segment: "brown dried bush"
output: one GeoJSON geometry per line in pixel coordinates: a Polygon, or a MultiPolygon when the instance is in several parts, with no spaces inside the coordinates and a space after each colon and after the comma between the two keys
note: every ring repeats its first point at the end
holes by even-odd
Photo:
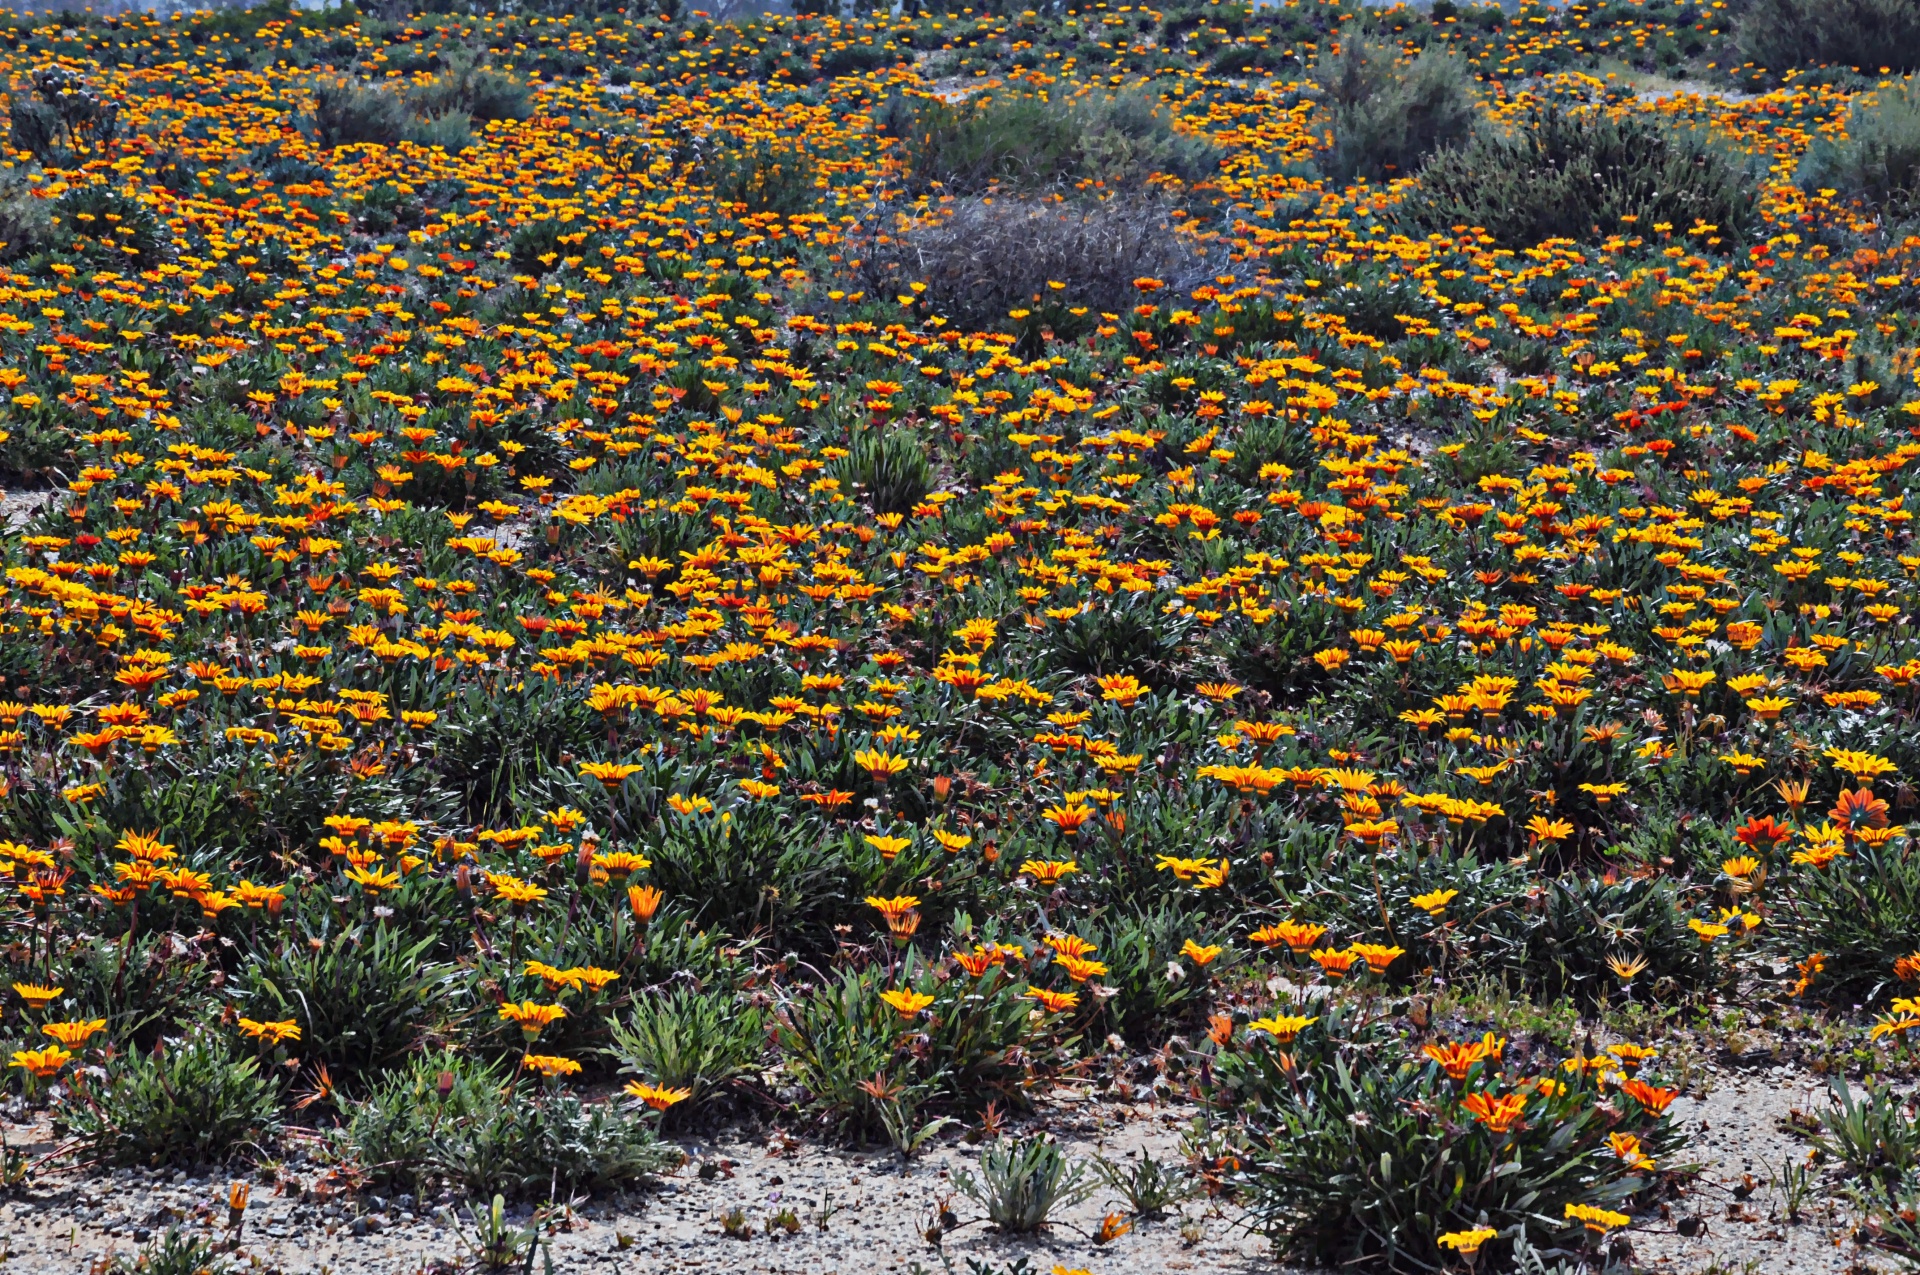
{"type": "Polygon", "coordinates": [[[1056,329],[1073,326],[1071,311],[1080,308],[1092,320],[1101,312],[1122,313],[1140,300],[1135,280],[1150,276],[1183,293],[1211,275],[1203,243],[1177,227],[1170,207],[1154,199],[1112,197],[1095,201],[1001,197],[953,199],[936,204],[878,210],[848,244],[848,257],[867,292],[876,296],[906,294],[915,282],[924,285],[923,301],[932,312],[967,328],[1003,323],[1014,309],[1044,315],[1056,329]]]}

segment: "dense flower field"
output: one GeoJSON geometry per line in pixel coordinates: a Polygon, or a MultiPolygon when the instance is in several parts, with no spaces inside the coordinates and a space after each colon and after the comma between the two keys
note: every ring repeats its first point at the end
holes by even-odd
{"type": "Polygon", "coordinates": [[[262,1155],[304,1128],[353,1181],[444,1179],[481,1193],[617,1184],[673,1164],[653,1130],[748,1114],[912,1150],[947,1118],[1027,1108],[1059,1077],[1201,1099],[1191,1172],[1307,1252],[1433,1266],[1532,1244],[1579,1251],[1655,1199],[1680,1144],[1654,1032],[1669,1009],[1738,1000],[1849,1023],[1851,1065],[1902,1065],[1920,1014],[1920,875],[1904,829],[1920,764],[1913,609],[1917,240],[1871,208],[1793,181],[1808,146],[1841,136],[1859,79],[1732,74],[1766,92],[1640,100],[1627,70],[1705,56],[1731,20],[1670,3],[1370,14],[1375,34],[1460,50],[1495,121],[1561,106],[1710,130],[1759,166],[1746,226],[1629,221],[1538,245],[1407,225],[1405,180],[1336,186],[1313,167],[1328,138],[1302,67],[1351,33],[1337,7],[1300,4],[712,22],[699,15],[365,19],[334,11],[22,22],[0,36],[14,96],[67,110],[43,147],[15,121],[0,289],[0,472],[41,499],[6,530],[0,686],[13,1114],[49,1108],[84,1156],[125,1163],[262,1155]],[[1158,199],[1187,249],[1190,277],[1134,276],[1125,305],[1087,305],[1071,279],[1030,278],[1002,319],[954,322],[917,277],[869,268],[952,204],[876,119],[932,86],[1082,102],[1147,85],[1181,136],[1211,143],[1211,171],[1110,193],[1085,174],[1008,209],[1158,199]],[[329,133],[316,94],[344,71],[417,92],[485,55],[520,99],[389,145],[329,133]],[[1475,987],[1588,1014],[1605,1047],[1508,1031],[1475,987]],[[1490,1169],[1402,1200],[1380,1151],[1490,1169]],[[1341,1163],[1372,1175],[1328,1222],[1313,1196],[1341,1163]]]}

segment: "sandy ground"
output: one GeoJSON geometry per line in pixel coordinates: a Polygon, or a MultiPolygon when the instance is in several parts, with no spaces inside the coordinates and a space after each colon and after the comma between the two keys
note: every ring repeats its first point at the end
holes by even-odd
{"type": "MultiPolygon", "coordinates": [[[[923,1236],[945,1204],[964,1222],[979,1211],[954,1191],[953,1174],[979,1153],[961,1141],[942,1143],[903,1170],[892,1152],[856,1152],[773,1134],[683,1141],[690,1162],[651,1193],[583,1202],[551,1236],[554,1271],[649,1275],[677,1272],[749,1272],[755,1275],[972,1275],[970,1260],[1000,1275],[1025,1258],[1033,1275],[1049,1275],[1056,1265],[1097,1275],[1149,1275],[1182,1270],[1217,1275],[1281,1271],[1264,1241],[1246,1233],[1233,1206],[1201,1198],[1099,1247],[1090,1238],[1118,1198],[1103,1189],[1040,1239],[1001,1238],[980,1221],[960,1226],[935,1249],[923,1236]],[[737,1209],[736,1235],[721,1220],[737,1209]]],[[[1829,1102],[1824,1081],[1786,1068],[1727,1067],[1706,1070],[1701,1094],[1680,1099],[1674,1109],[1696,1134],[1692,1153],[1702,1170],[1664,1210],[1641,1218],[1630,1233],[1637,1265],[1673,1275],[1854,1275],[1899,1269],[1888,1256],[1855,1245],[1856,1222],[1834,1169],[1818,1169],[1798,1222],[1787,1219],[1782,1167],[1807,1160],[1807,1143],[1793,1124],[1829,1102]]],[[[288,1167],[301,1192],[256,1185],[236,1265],[259,1275],[415,1275],[461,1258],[464,1227],[443,1201],[361,1194],[327,1197],[320,1167],[294,1161],[288,1167]]],[[[225,1218],[226,1177],[47,1170],[0,1208],[6,1272],[91,1272],[174,1224],[216,1229],[225,1218]]],[[[1074,1157],[1120,1159],[1142,1152],[1177,1164],[1190,1107],[1079,1101],[1067,1094],[1048,1106],[1045,1120],[1074,1157]]]]}
{"type": "MultiPolygon", "coordinates": [[[[1106,1189],[1062,1215],[1060,1223],[1038,1240],[1005,1239],[980,1222],[960,1226],[936,1249],[922,1237],[945,1203],[964,1223],[979,1211],[955,1192],[951,1174],[978,1154],[958,1140],[931,1150],[903,1171],[892,1152],[857,1152],[775,1137],[683,1142],[691,1161],[652,1193],[585,1202],[551,1238],[555,1271],[648,1275],[695,1271],[806,1275],[874,1275],[947,1269],[967,1275],[969,1258],[1002,1270],[1024,1257],[1037,1275],[1059,1266],[1109,1275],[1171,1271],[1274,1272],[1264,1241],[1243,1232],[1233,1211],[1200,1198],[1101,1247],[1089,1238],[1118,1200],[1106,1189]],[[726,1233],[721,1218],[735,1209],[743,1214],[738,1238],[726,1233]],[[789,1232],[778,1220],[789,1209],[797,1228],[789,1232]]],[[[44,1171],[33,1188],[0,1208],[0,1230],[12,1255],[0,1271],[88,1272],[164,1230],[167,1224],[215,1228],[225,1221],[226,1177],[44,1171]]],[[[462,1222],[436,1202],[365,1194],[328,1200],[296,1197],[256,1184],[237,1261],[241,1269],[297,1275],[409,1275],[461,1255],[462,1222]]],[[[1189,1109],[1066,1102],[1052,1107],[1047,1122],[1075,1158],[1121,1158],[1141,1151],[1177,1164],[1189,1109]]],[[[293,1173],[310,1189],[315,1170],[293,1173]]]]}

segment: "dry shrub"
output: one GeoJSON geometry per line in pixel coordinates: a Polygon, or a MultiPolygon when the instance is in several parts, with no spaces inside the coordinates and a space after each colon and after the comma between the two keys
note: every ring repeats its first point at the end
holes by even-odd
{"type": "Polygon", "coordinates": [[[1176,229],[1168,207],[1152,200],[1069,201],[1056,199],[968,198],[942,203],[929,212],[870,218],[856,248],[862,284],[873,296],[905,293],[913,282],[925,284],[924,300],[932,311],[959,325],[974,327],[1002,324],[1013,310],[1060,311],[1062,328],[1071,308],[1084,308],[1091,319],[1101,312],[1121,313],[1139,301],[1134,281],[1146,275],[1161,280],[1180,293],[1201,283],[1210,271],[1194,238],[1176,229]]]}

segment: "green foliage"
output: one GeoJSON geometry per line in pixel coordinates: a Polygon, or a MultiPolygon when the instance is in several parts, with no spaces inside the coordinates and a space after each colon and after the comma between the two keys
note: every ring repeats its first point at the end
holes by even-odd
{"type": "Polygon", "coordinates": [[[1920,1122],[1911,1099],[1894,1092],[1885,1083],[1870,1085],[1857,1096],[1842,1077],[1829,1081],[1833,1103],[1818,1113],[1821,1130],[1810,1139],[1817,1149],[1838,1161],[1852,1176],[1866,1180],[1889,1198],[1898,1199],[1903,1188],[1911,1189],[1916,1170],[1920,1170],[1920,1122]]]}
{"type": "MultiPolygon", "coordinates": [[[[547,1250],[547,1244],[542,1241],[538,1215],[525,1226],[512,1224],[507,1218],[505,1197],[495,1193],[490,1205],[483,1209],[469,1209],[463,1242],[472,1256],[474,1269],[485,1272],[529,1271],[534,1258],[547,1250]]],[[[551,1267],[551,1255],[547,1252],[547,1265],[551,1267]]]]}
{"type": "Polygon", "coordinates": [[[1100,1030],[1116,1032],[1129,1041],[1143,1045],[1157,1044],[1164,1035],[1196,1020],[1207,990],[1203,980],[1168,977],[1168,963],[1178,954],[1185,939],[1194,936],[1194,922],[1177,907],[1164,904],[1149,910],[1124,897],[1116,900],[1113,911],[1084,928],[1086,936],[1098,943],[1101,961],[1109,967],[1101,982],[1114,992],[1099,1005],[1105,1023],[1100,1030]]]}
{"type": "Polygon", "coordinates": [[[1809,148],[1795,177],[1796,183],[1805,191],[1834,190],[1840,199],[1856,201],[1900,215],[1911,214],[1920,198],[1920,87],[1911,76],[1878,91],[1855,98],[1847,111],[1842,132],[1836,138],[1821,134],[1809,148]]]}
{"type": "Polygon", "coordinates": [[[1913,0],[1748,0],[1734,33],[1739,59],[1775,72],[1821,64],[1855,68],[1870,75],[1884,66],[1900,74],[1920,69],[1920,5],[1913,0]]]}
{"type": "Polygon", "coordinates": [[[1404,64],[1399,46],[1349,38],[1342,41],[1339,52],[1323,58],[1314,68],[1314,78],[1333,145],[1320,159],[1320,166],[1332,180],[1345,184],[1362,177],[1372,181],[1411,176],[1434,150],[1461,144],[1472,134],[1477,113],[1471,75],[1462,59],[1433,48],[1404,64]]]}
{"type": "Polygon", "coordinates": [[[879,1125],[876,1096],[861,1086],[869,1081],[887,1081],[899,1068],[895,1053],[902,1034],[896,1014],[879,998],[880,985],[873,975],[847,972],[832,982],[777,1009],[775,1039],[788,1073],[809,1098],[809,1107],[826,1121],[861,1132],[879,1125]]]}
{"type": "Polygon", "coordinates": [[[1689,916],[1679,887],[1671,878],[1627,876],[1614,880],[1582,874],[1562,874],[1551,879],[1542,895],[1512,918],[1512,927],[1494,917],[1497,929],[1520,929],[1528,983],[1546,997],[1569,995],[1589,1005],[1618,984],[1608,964],[1610,957],[1636,954],[1647,958],[1646,986],[1663,995],[1701,991],[1713,974],[1713,953],[1688,927],[1689,916]]]}
{"type": "Polygon", "coordinates": [[[1782,928],[1795,937],[1806,950],[1826,955],[1825,967],[1814,985],[1817,993],[1830,998],[1876,999],[1895,982],[1894,962],[1920,949],[1920,860],[1909,843],[1876,846],[1856,844],[1848,858],[1826,868],[1796,868],[1791,879],[1795,907],[1781,918],[1782,928]]]}
{"type": "Polygon", "coordinates": [[[348,145],[375,144],[392,147],[404,138],[413,122],[404,100],[398,94],[346,81],[319,84],[314,90],[311,127],[316,143],[327,149],[348,145]]]}
{"type": "Polygon", "coordinates": [[[569,1192],[629,1188],[677,1165],[683,1159],[678,1149],[659,1140],[647,1116],[612,1103],[587,1103],[564,1089],[530,1094],[524,1080],[471,1117],[445,1123],[434,1134],[426,1163],[436,1172],[474,1193],[501,1193],[511,1197],[552,1198],[556,1188],[569,1192]]]}
{"type": "Polygon", "coordinates": [[[1138,185],[1157,173],[1195,182],[1215,172],[1220,155],[1206,140],[1177,132],[1158,98],[1136,91],[1057,100],[1029,92],[987,94],[953,103],[937,97],[891,96],[876,112],[876,129],[898,141],[913,179],[921,187],[936,185],[953,194],[977,194],[996,187],[1034,189],[1081,181],[1098,181],[1110,186],[1138,185]]]}
{"type": "Polygon", "coordinates": [[[1391,1030],[1349,1022],[1348,1011],[1316,1004],[1319,1018],[1284,1050],[1257,1036],[1215,1058],[1212,1100],[1217,1110],[1233,1113],[1244,1169],[1240,1179],[1251,1220],[1290,1256],[1321,1264],[1400,1272],[1438,1270],[1449,1258],[1436,1241],[1445,1232],[1484,1226],[1501,1231],[1503,1251],[1518,1235],[1551,1246],[1579,1237],[1579,1224],[1563,1222],[1567,1204],[1615,1208],[1650,1180],[1624,1164],[1607,1141],[1610,1133],[1632,1134],[1655,1162],[1678,1142],[1679,1133],[1632,1098],[1602,1092],[1589,1076],[1544,1069],[1566,1086],[1551,1098],[1529,1097],[1523,1118],[1500,1134],[1465,1109],[1469,1095],[1513,1093],[1518,1078],[1496,1060],[1475,1063],[1458,1084],[1391,1030]],[[1601,1104],[1605,1097],[1619,1109],[1617,1117],[1601,1104]]]}
{"type": "Polygon", "coordinates": [[[1161,615],[1157,599],[1149,592],[1138,592],[1101,607],[1090,608],[1045,631],[1050,664],[1062,670],[1086,676],[1099,677],[1126,674],[1158,687],[1178,681],[1183,643],[1192,625],[1189,619],[1161,615]]]}
{"type": "Polygon", "coordinates": [[[740,206],[749,213],[775,212],[790,216],[810,210],[819,198],[816,167],[811,157],[800,147],[781,144],[771,139],[760,138],[744,144],[730,138],[702,159],[696,168],[699,179],[712,186],[716,199],[740,206]]]}
{"type": "Polygon", "coordinates": [[[341,1139],[358,1164],[374,1178],[415,1188],[433,1178],[444,1178],[473,1193],[542,1198],[557,1185],[570,1190],[628,1187],[670,1167],[680,1158],[677,1150],[659,1141],[647,1116],[610,1103],[588,1104],[569,1092],[536,1090],[525,1076],[515,1082],[499,1068],[461,1054],[437,1051],[422,1055],[376,1082],[365,1100],[350,1105],[341,1139]]]}
{"type": "Polygon", "coordinates": [[[818,935],[832,926],[849,895],[846,867],[824,853],[815,837],[798,836],[771,807],[757,806],[740,811],[730,821],[666,819],[659,842],[648,847],[654,882],[705,924],[734,926],[742,933],[762,932],[778,940],[818,935]]]}
{"type": "Polygon", "coordinates": [[[836,465],[836,473],[857,498],[864,498],[875,514],[906,514],[925,497],[934,483],[928,440],[907,426],[875,427],[857,430],[850,441],[849,455],[836,465]]]}
{"type": "Polygon", "coordinates": [[[76,1083],[60,1112],[72,1134],[91,1158],[116,1165],[202,1164],[224,1162],[243,1150],[262,1150],[280,1129],[278,1090],[251,1058],[235,1058],[221,1038],[197,1031],[180,1040],[163,1040],[154,1051],[122,1055],[109,1068],[105,1083],[76,1083]]]}
{"type": "Polygon", "coordinates": [[[337,929],[325,919],[308,932],[291,932],[283,941],[254,953],[238,976],[251,1016],[264,1020],[293,1019],[300,1024],[302,1051],[315,1061],[326,1063],[340,1080],[401,1062],[463,1009],[455,967],[430,959],[435,937],[412,938],[396,927],[380,924],[337,929]]]}
{"type": "Polygon", "coordinates": [[[117,1255],[104,1269],[104,1275],[229,1275],[235,1268],[229,1259],[222,1255],[215,1240],[208,1236],[192,1234],[170,1225],[165,1231],[132,1255],[117,1255]]]}
{"type": "Polygon", "coordinates": [[[499,1104],[506,1080],[499,1067],[454,1051],[434,1050],[413,1056],[404,1066],[384,1073],[371,1087],[366,1099],[350,1104],[341,1136],[360,1169],[376,1181],[416,1187],[434,1173],[436,1141],[443,1133],[482,1118],[499,1104]]]}
{"type": "Polygon", "coordinates": [[[327,149],[350,145],[395,146],[405,141],[455,152],[472,145],[471,120],[488,118],[521,119],[529,108],[524,88],[508,78],[468,67],[435,81],[410,95],[345,79],[316,85],[307,128],[318,145],[327,149]],[[510,113],[482,115],[481,111],[510,113]]]}
{"type": "Polygon", "coordinates": [[[458,113],[473,121],[488,122],[526,120],[533,110],[529,86],[513,76],[483,67],[470,60],[462,59],[428,84],[414,89],[408,94],[407,103],[418,115],[430,119],[458,113]]]}
{"type": "Polygon", "coordinates": [[[1157,1160],[1149,1153],[1141,1151],[1134,1158],[1117,1161],[1098,1156],[1094,1163],[1094,1170],[1102,1185],[1119,1194],[1129,1214],[1135,1218],[1151,1219],[1162,1215],[1193,1195],[1198,1187],[1192,1175],[1186,1168],[1157,1160]]]}
{"type": "Polygon", "coordinates": [[[52,246],[67,246],[110,268],[131,265],[146,267],[156,264],[164,254],[160,223],[149,206],[135,196],[107,185],[77,185],[58,198],[48,235],[52,246]]]}
{"type": "Polygon", "coordinates": [[[999,1139],[987,1146],[980,1156],[978,1177],[967,1168],[956,1169],[952,1179],[957,1190],[983,1207],[990,1221],[1005,1232],[1028,1235],[1044,1228],[1056,1212],[1088,1199],[1098,1187],[1088,1180],[1087,1166],[1072,1162],[1058,1143],[1046,1135],[999,1139]]]}
{"type": "Polygon", "coordinates": [[[756,1070],[766,1043],[765,1014],[757,1007],[742,1003],[734,996],[678,989],[637,997],[626,1019],[611,1022],[613,1049],[624,1069],[665,1088],[686,1088],[692,1093],[685,1107],[694,1108],[713,1093],[751,1076],[756,1070]]]}
{"type": "Polygon", "coordinates": [[[19,186],[9,184],[0,188],[0,261],[10,262],[31,255],[48,247],[53,241],[52,227],[43,202],[34,198],[19,186]]]}
{"type": "Polygon", "coordinates": [[[1717,228],[1719,235],[1736,238],[1746,233],[1755,216],[1757,183],[1750,160],[1740,158],[1703,130],[1684,130],[1638,115],[1618,117],[1592,110],[1570,110],[1554,105],[1529,109],[1509,130],[1488,129],[1459,149],[1439,152],[1420,170],[1418,185],[1399,209],[1401,219],[1417,230],[1445,232],[1458,225],[1481,228],[1503,247],[1530,247],[1550,238],[1590,240],[1616,234],[1649,234],[1662,223],[1683,234],[1700,222],[1717,228]]]}

